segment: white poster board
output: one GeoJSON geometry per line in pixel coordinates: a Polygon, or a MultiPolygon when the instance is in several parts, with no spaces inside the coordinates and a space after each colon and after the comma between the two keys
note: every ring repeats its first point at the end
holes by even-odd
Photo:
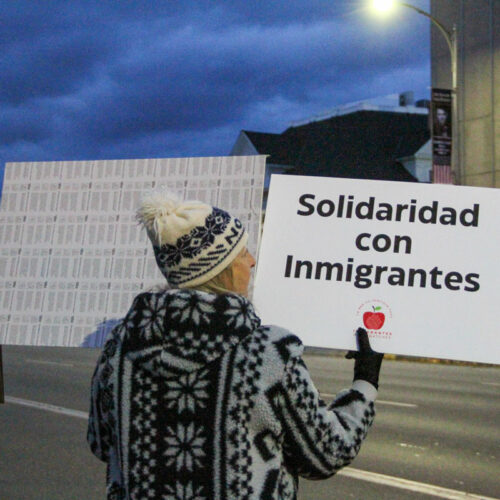
{"type": "Polygon", "coordinates": [[[135,220],[135,213],[141,198],[152,189],[164,188],[176,193],[181,199],[200,200],[224,209],[240,219],[249,232],[249,249],[256,253],[260,230],[261,212],[266,156],[193,158],[22,163],[11,163],[6,165],[0,212],[0,344],[12,344],[46,346],[100,346],[109,330],[128,310],[135,295],[165,281],[157,267],[150,242],[135,220]]]}
{"type": "Polygon", "coordinates": [[[298,335],[306,345],[344,349],[355,348],[354,331],[360,326],[367,328],[373,349],[388,353],[500,364],[500,329],[498,319],[500,296],[500,192],[496,189],[348,179],[274,175],[271,181],[254,292],[254,302],[263,322],[283,326],[298,335]]]}

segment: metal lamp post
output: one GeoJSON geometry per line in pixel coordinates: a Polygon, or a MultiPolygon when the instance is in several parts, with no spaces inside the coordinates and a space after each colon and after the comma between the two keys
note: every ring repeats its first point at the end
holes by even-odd
{"type": "Polygon", "coordinates": [[[459,146],[458,115],[458,95],[457,72],[457,29],[455,23],[449,32],[440,21],[427,12],[415,6],[408,3],[391,0],[374,0],[373,5],[377,10],[386,11],[396,5],[406,7],[428,18],[437,27],[444,37],[450,50],[451,62],[452,84],[452,139],[453,143],[452,150],[452,163],[451,167],[455,177],[454,184],[461,184],[462,177],[459,146]]]}

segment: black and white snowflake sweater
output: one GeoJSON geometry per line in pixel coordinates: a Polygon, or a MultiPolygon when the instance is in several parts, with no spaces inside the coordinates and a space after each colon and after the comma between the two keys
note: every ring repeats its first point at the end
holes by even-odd
{"type": "Polygon", "coordinates": [[[113,331],[102,351],[92,381],[88,439],[92,452],[108,464],[107,483],[108,499],[216,500],[259,499],[296,499],[299,475],[315,479],[327,478],[354,459],[374,417],[375,388],[367,382],[357,380],[351,389],[340,393],[328,407],[321,399],[302,359],[302,342],[287,330],[273,326],[262,326],[249,301],[235,294],[217,295],[191,290],[169,290],[157,293],[144,293],[137,296],[128,314],[113,331]]]}

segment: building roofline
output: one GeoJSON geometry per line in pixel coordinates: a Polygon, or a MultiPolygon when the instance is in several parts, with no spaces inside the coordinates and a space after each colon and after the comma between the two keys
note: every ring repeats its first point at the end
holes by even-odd
{"type": "Polygon", "coordinates": [[[374,111],[383,112],[406,113],[413,114],[428,115],[429,111],[426,107],[416,106],[412,104],[408,105],[394,105],[395,101],[399,103],[400,94],[392,94],[383,97],[343,104],[324,112],[317,114],[305,119],[293,121],[289,123],[289,127],[296,127],[306,125],[310,123],[321,121],[331,118],[361,111],[374,111]]]}

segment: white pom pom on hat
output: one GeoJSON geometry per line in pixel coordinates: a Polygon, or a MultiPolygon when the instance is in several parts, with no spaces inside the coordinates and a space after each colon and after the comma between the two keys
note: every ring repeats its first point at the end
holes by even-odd
{"type": "Polygon", "coordinates": [[[219,208],[197,201],[182,201],[176,196],[163,191],[156,191],[146,196],[142,201],[136,215],[138,220],[145,228],[153,246],[157,263],[170,285],[181,288],[199,285],[209,280],[228,266],[246,245],[248,236],[240,221],[219,208]]]}
{"type": "Polygon", "coordinates": [[[197,219],[199,223],[212,211],[212,207],[197,201],[189,201],[183,202],[175,196],[157,191],[145,197],[142,201],[137,213],[137,219],[144,225],[153,244],[157,246],[161,246],[166,243],[171,245],[175,243],[180,235],[184,234],[192,229],[193,222],[197,219]]]}

